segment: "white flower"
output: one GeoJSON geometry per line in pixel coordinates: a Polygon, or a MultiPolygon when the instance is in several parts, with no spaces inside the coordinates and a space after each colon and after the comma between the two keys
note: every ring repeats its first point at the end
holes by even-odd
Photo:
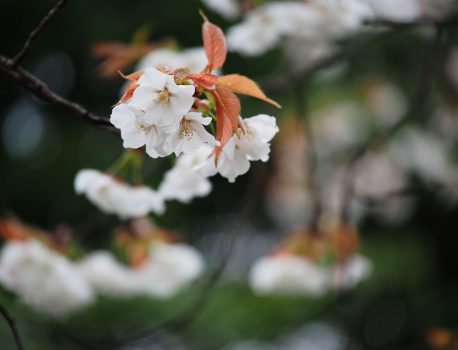
{"type": "Polygon", "coordinates": [[[138,294],[138,288],[134,273],[132,269],[119,263],[111,253],[104,251],[96,251],[87,256],[77,264],[77,268],[82,277],[91,285],[96,292],[103,295],[115,297],[126,297],[133,296],[138,294]]]}
{"type": "Polygon", "coordinates": [[[177,294],[186,287],[202,273],[204,268],[204,261],[200,253],[192,247],[184,244],[173,244],[155,243],[151,247],[149,256],[145,263],[138,268],[127,267],[117,262],[111,253],[102,251],[91,254],[78,264],[78,269],[98,293],[114,297],[131,297],[143,295],[158,298],[171,298],[177,294]]]}
{"type": "Polygon", "coordinates": [[[265,257],[257,261],[250,272],[250,284],[255,293],[260,295],[275,294],[320,296],[327,291],[329,284],[329,274],[327,270],[320,267],[311,261],[305,258],[288,255],[279,255],[275,256],[265,257]]]}
{"type": "Polygon", "coordinates": [[[178,158],[174,167],[166,173],[164,179],[159,187],[159,192],[163,197],[165,199],[175,199],[184,203],[189,203],[193,197],[203,197],[209,194],[212,188],[211,182],[205,177],[199,173],[198,169],[208,158],[213,151],[212,147],[203,144],[199,149],[192,153],[183,155],[178,158]]]}
{"type": "Polygon", "coordinates": [[[74,181],[75,191],[79,194],[84,193],[89,200],[107,214],[115,214],[123,219],[146,216],[150,211],[159,214],[163,213],[164,209],[164,205],[163,200],[159,194],[148,187],[142,186],[134,187],[122,182],[116,180],[111,176],[92,169],[84,169],[79,171],[74,181]]]}
{"type": "Polygon", "coordinates": [[[265,162],[269,159],[270,147],[269,143],[274,136],[278,131],[275,118],[267,115],[258,115],[253,117],[244,119],[245,130],[239,129],[239,136],[233,135],[223,148],[219,156],[217,165],[215,168],[215,154],[213,154],[201,168],[200,171],[204,176],[211,176],[218,173],[227,178],[230,182],[234,182],[237,176],[245,174],[250,169],[250,161],[255,161],[260,160],[265,162]]]}
{"type": "Polygon", "coordinates": [[[238,5],[237,0],[202,0],[205,5],[209,8],[216,12],[227,19],[233,19],[237,17],[240,13],[240,9],[238,5]]]}
{"type": "Polygon", "coordinates": [[[446,185],[454,183],[457,178],[457,171],[450,154],[449,146],[434,134],[418,129],[412,128],[406,130],[395,139],[390,146],[391,154],[406,171],[414,172],[427,182],[437,183],[446,185]]]}
{"type": "Polygon", "coordinates": [[[169,298],[174,296],[186,287],[202,273],[204,268],[204,260],[200,253],[193,247],[183,244],[163,244],[160,243],[152,245],[149,257],[146,263],[136,270],[136,276],[139,288],[142,292],[157,298],[169,298]]]}
{"type": "Polygon", "coordinates": [[[144,120],[144,113],[138,111],[126,104],[122,104],[113,108],[110,120],[113,125],[119,129],[120,129],[124,147],[136,149],[145,146],[147,154],[154,158],[168,156],[171,152],[164,151],[164,143],[166,135],[163,130],[163,129],[144,120]]]}
{"type": "Polygon", "coordinates": [[[312,1],[302,2],[287,1],[267,3],[250,11],[243,22],[229,29],[228,34],[228,48],[232,51],[236,51],[246,55],[255,56],[263,53],[275,47],[285,38],[301,38],[302,42],[306,40],[310,46],[316,45],[324,47],[335,39],[349,34],[362,27],[363,20],[372,17],[372,10],[363,0],[328,1],[312,1]]]}
{"type": "Polygon", "coordinates": [[[154,50],[142,58],[136,68],[137,71],[144,71],[148,68],[163,68],[171,70],[186,68],[193,73],[198,73],[204,70],[208,62],[205,52],[204,47],[195,47],[179,51],[171,50],[173,49],[162,48],[154,50]]]}
{"type": "Polygon", "coordinates": [[[192,85],[177,85],[174,80],[174,76],[163,73],[157,69],[148,67],[138,81],[138,86],[135,90],[128,104],[144,114],[142,118],[146,125],[166,126],[170,127],[175,124],[177,128],[182,116],[191,110],[190,109],[194,102],[193,94],[196,88],[192,85]]]}
{"type": "Polygon", "coordinates": [[[0,258],[0,281],[3,285],[17,294],[24,303],[37,311],[58,317],[71,313],[87,306],[93,301],[93,293],[91,288],[79,274],[76,268],[64,257],[46,247],[37,241],[32,240],[25,242],[7,242],[2,250],[0,258]]]}
{"type": "Polygon", "coordinates": [[[271,12],[265,10],[263,5],[255,10],[251,11],[243,22],[230,28],[227,34],[227,44],[229,50],[239,52],[248,56],[257,56],[275,47],[278,43],[281,36],[281,32],[277,26],[277,17],[271,12]]]}
{"type": "Polygon", "coordinates": [[[172,150],[178,156],[182,153],[189,153],[198,149],[202,144],[207,143],[213,146],[217,144],[214,136],[209,133],[205,130],[204,125],[209,125],[212,120],[210,117],[203,117],[201,113],[197,112],[189,112],[184,115],[180,123],[178,130],[174,131],[174,130],[166,137],[164,149],[172,150]]]}
{"type": "Polygon", "coordinates": [[[357,284],[363,280],[368,278],[372,272],[372,262],[366,257],[362,255],[356,255],[351,258],[344,264],[338,265],[334,268],[332,281],[333,287],[338,289],[342,288],[347,289],[354,288],[357,284]]]}
{"type": "Polygon", "coordinates": [[[421,11],[418,0],[404,0],[401,2],[397,0],[369,0],[369,2],[377,16],[382,18],[386,18],[397,21],[404,21],[406,22],[414,20],[421,15],[421,11]]]}

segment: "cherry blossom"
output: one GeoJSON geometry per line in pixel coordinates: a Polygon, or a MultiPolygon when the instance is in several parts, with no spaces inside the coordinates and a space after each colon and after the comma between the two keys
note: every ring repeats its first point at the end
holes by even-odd
{"type": "Polygon", "coordinates": [[[159,194],[148,187],[142,186],[131,186],[114,178],[111,176],[92,169],[81,169],[76,176],[74,184],[75,190],[78,194],[84,193],[89,200],[103,211],[109,214],[116,214],[122,219],[141,217],[151,212],[159,214],[163,213],[164,209],[164,205],[163,200],[159,194]]]}
{"type": "Polygon", "coordinates": [[[265,162],[269,159],[270,147],[270,141],[278,131],[275,118],[267,115],[258,115],[250,118],[243,119],[243,128],[238,129],[238,135],[233,135],[229,141],[222,149],[217,161],[215,162],[216,153],[213,154],[201,168],[201,173],[207,176],[211,176],[218,173],[227,178],[230,182],[234,182],[237,176],[245,174],[250,169],[250,161],[255,161],[260,160],[265,162]]]}
{"type": "Polygon", "coordinates": [[[200,253],[191,246],[184,244],[167,244],[158,242],[151,245],[148,259],[139,267],[135,268],[123,265],[110,253],[105,251],[94,252],[84,258],[78,265],[79,272],[99,294],[114,297],[131,297],[143,295],[161,299],[173,297],[185,288],[203,272],[205,263],[200,253]]]}
{"type": "Polygon", "coordinates": [[[161,128],[156,125],[150,124],[144,120],[144,113],[138,111],[126,104],[122,104],[113,108],[112,114],[110,120],[113,125],[120,129],[124,147],[136,149],[145,146],[146,153],[153,158],[168,156],[172,152],[167,152],[164,148],[164,143],[166,136],[162,128],[161,128]]]}
{"type": "Polygon", "coordinates": [[[135,90],[131,99],[128,104],[137,110],[144,113],[143,119],[148,125],[166,126],[170,128],[174,124],[177,128],[181,119],[190,109],[194,102],[193,96],[195,89],[193,85],[177,85],[173,76],[164,73],[154,68],[147,68],[138,81],[138,86],[135,90]]]}
{"type": "Polygon", "coordinates": [[[233,19],[237,17],[240,13],[240,7],[237,0],[202,0],[206,6],[219,14],[227,19],[233,19]]]}
{"type": "Polygon", "coordinates": [[[80,275],[72,263],[63,256],[51,250],[41,243],[35,240],[30,240],[25,242],[11,241],[6,243],[2,250],[0,257],[0,283],[10,290],[15,292],[24,303],[37,311],[57,317],[62,317],[89,305],[95,298],[91,287],[80,275]]]}
{"type": "Polygon", "coordinates": [[[173,127],[174,131],[166,137],[164,148],[171,150],[178,156],[182,153],[189,153],[198,149],[202,144],[206,143],[213,146],[217,145],[217,143],[213,135],[212,135],[205,130],[204,125],[209,125],[212,121],[211,117],[203,117],[201,113],[195,112],[188,112],[181,120],[178,130],[173,127]]]}
{"type": "Polygon", "coordinates": [[[207,145],[202,145],[200,148],[192,153],[181,155],[177,160],[175,166],[166,173],[164,179],[159,187],[159,192],[164,199],[169,200],[173,200],[174,199],[184,203],[188,203],[195,197],[202,197],[208,195],[212,188],[211,182],[204,176],[200,174],[198,170],[206,161],[212,152],[213,148],[207,145]]]}
{"type": "Polygon", "coordinates": [[[191,72],[196,73],[201,72],[205,67],[207,63],[205,52],[203,47],[195,47],[178,51],[166,48],[155,49],[141,59],[136,68],[136,70],[144,71],[148,68],[155,68],[172,70],[186,68],[191,72]]]}
{"type": "Polygon", "coordinates": [[[358,254],[353,256],[347,261],[341,264],[336,265],[333,270],[332,282],[333,288],[338,289],[348,289],[353,288],[359,283],[370,276],[373,268],[372,263],[368,258],[362,255],[358,254]]]}
{"type": "Polygon", "coordinates": [[[250,272],[250,284],[256,294],[262,295],[271,294],[293,294],[313,296],[319,296],[324,294],[328,290],[329,280],[329,274],[327,270],[317,265],[308,259],[287,254],[281,254],[263,258],[257,261],[250,272]]]}

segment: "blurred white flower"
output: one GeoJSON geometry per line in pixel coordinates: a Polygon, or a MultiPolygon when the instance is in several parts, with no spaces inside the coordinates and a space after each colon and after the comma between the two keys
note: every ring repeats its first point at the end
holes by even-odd
{"type": "Polygon", "coordinates": [[[82,277],[90,284],[97,293],[108,296],[117,297],[128,297],[137,294],[138,287],[132,269],[121,264],[110,252],[104,251],[95,251],[86,256],[77,264],[77,268],[82,277]]]}
{"type": "Polygon", "coordinates": [[[260,295],[275,294],[320,296],[327,292],[330,281],[329,271],[317,265],[309,259],[290,255],[277,255],[262,258],[256,262],[251,271],[249,277],[251,286],[255,293],[260,295]]]}
{"type": "Polygon", "coordinates": [[[364,20],[372,16],[372,11],[365,1],[359,0],[333,1],[316,1],[301,2],[287,1],[266,3],[250,11],[243,22],[229,29],[228,34],[228,46],[230,50],[239,52],[246,55],[253,56],[260,55],[281,43],[281,39],[299,38],[308,42],[308,47],[319,46],[324,47],[335,39],[349,34],[361,28],[364,20]]]}
{"type": "Polygon", "coordinates": [[[181,119],[190,109],[194,102],[193,96],[195,89],[193,85],[177,85],[174,80],[174,76],[163,73],[157,69],[148,67],[138,81],[138,86],[135,90],[128,104],[144,114],[142,118],[146,125],[153,125],[170,127],[174,125],[178,128],[181,119]]]}
{"type": "Polygon", "coordinates": [[[100,209],[106,213],[118,215],[122,219],[140,217],[144,216],[151,212],[162,214],[164,210],[163,198],[158,193],[147,187],[143,186],[131,186],[115,179],[111,176],[93,169],[81,169],[75,177],[74,185],[76,193],[80,194],[84,193],[89,200],[100,209]]]}
{"type": "Polygon", "coordinates": [[[207,7],[216,12],[227,19],[233,19],[237,17],[240,13],[240,8],[237,0],[201,0],[207,7]]]}
{"type": "Polygon", "coordinates": [[[358,254],[353,256],[347,261],[345,263],[336,265],[332,273],[332,284],[334,288],[341,289],[348,289],[353,288],[359,283],[364,280],[368,278],[372,272],[373,268],[372,263],[367,257],[358,254]]]}
{"type": "Polygon", "coordinates": [[[209,194],[212,188],[211,182],[198,171],[198,169],[208,158],[213,151],[213,148],[207,145],[203,145],[193,153],[181,155],[177,160],[175,166],[166,173],[164,179],[161,183],[158,190],[162,197],[167,200],[172,200],[174,199],[184,203],[188,203],[195,197],[203,197],[209,194]]]}
{"type": "Polygon", "coordinates": [[[182,244],[166,244],[158,243],[151,246],[149,258],[141,267],[135,270],[135,276],[139,290],[148,295],[159,298],[169,298],[174,296],[187,286],[194,280],[202,274],[205,264],[202,255],[194,248],[188,245],[182,244]]]}
{"type": "Polygon", "coordinates": [[[350,149],[367,138],[368,134],[368,125],[367,118],[363,118],[364,114],[360,105],[350,101],[344,101],[325,106],[312,112],[311,116],[312,130],[316,140],[316,148],[319,156],[328,157],[334,157],[350,149]]]}
{"type": "Polygon", "coordinates": [[[211,117],[203,117],[201,113],[195,112],[188,112],[181,120],[178,130],[173,130],[166,138],[164,148],[168,150],[172,150],[178,157],[182,153],[190,153],[196,150],[204,144],[208,144],[215,147],[217,143],[213,135],[209,133],[205,130],[204,125],[209,125],[212,121],[211,117]]]}
{"type": "Polygon", "coordinates": [[[85,307],[91,303],[94,297],[92,289],[80,275],[74,265],[63,256],[51,250],[39,242],[33,240],[25,242],[8,242],[4,245],[0,257],[0,281],[3,285],[17,294],[24,303],[37,311],[57,317],[66,315],[85,307]]]}
{"type": "Polygon", "coordinates": [[[396,193],[397,191],[401,191],[406,188],[407,182],[404,170],[398,165],[388,152],[378,152],[380,153],[370,154],[364,158],[357,168],[356,172],[354,175],[354,184],[356,195],[365,196],[372,198],[378,198],[396,193]]]}
{"type": "Polygon", "coordinates": [[[230,28],[227,35],[228,48],[232,51],[236,51],[249,56],[254,56],[259,55],[275,47],[279,42],[282,36],[287,33],[292,31],[295,26],[297,29],[297,24],[304,23],[314,19],[313,14],[305,4],[288,1],[281,3],[270,3],[260,6],[249,12],[244,21],[230,28]]]}
{"type": "Polygon", "coordinates": [[[364,92],[365,99],[369,108],[375,115],[378,126],[384,128],[390,127],[394,124],[403,116],[407,109],[407,102],[401,90],[396,86],[387,81],[376,81],[372,83],[369,83],[364,92]]]}
{"type": "Polygon", "coordinates": [[[204,70],[208,62],[206,57],[204,47],[194,47],[196,48],[191,48],[180,51],[164,48],[157,49],[152,51],[141,59],[136,68],[136,70],[144,71],[148,68],[163,68],[171,70],[186,68],[193,73],[198,73],[204,70]]]}
{"type": "Polygon", "coordinates": [[[390,150],[392,155],[405,170],[416,174],[421,177],[425,182],[438,183],[443,185],[456,184],[458,176],[457,168],[452,161],[449,148],[440,138],[433,134],[419,129],[410,128],[399,135],[390,145],[390,150]]]}
{"type": "Polygon", "coordinates": [[[186,287],[202,273],[204,268],[204,260],[198,251],[192,247],[184,244],[174,244],[156,243],[151,246],[149,257],[140,267],[134,268],[123,265],[117,261],[111,253],[102,251],[91,253],[78,264],[78,271],[99,294],[114,297],[132,297],[146,295],[156,298],[171,298],[177,294],[186,287]]]}
{"type": "Polygon", "coordinates": [[[216,154],[213,154],[201,168],[200,171],[205,176],[211,176],[218,173],[227,178],[230,182],[234,182],[237,176],[245,174],[250,169],[250,161],[255,161],[260,160],[265,162],[269,159],[270,147],[270,142],[278,131],[276,123],[276,118],[266,115],[261,114],[250,118],[243,119],[244,125],[244,130],[239,129],[239,136],[233,135],[223,148],[219,156],[217,165],[215,168],[215,158],[216,154]]]}
{"type": "Polygon", "coordinates": [[[397,0],[369,0],[369,4],[370,4],[374,11],[376,16],[381,18],[385,18],[397,21],[406,22],[414,20],[421,15],[421,11],[419,3],[419,0],[404,0],[401,2],[397,0]]]}

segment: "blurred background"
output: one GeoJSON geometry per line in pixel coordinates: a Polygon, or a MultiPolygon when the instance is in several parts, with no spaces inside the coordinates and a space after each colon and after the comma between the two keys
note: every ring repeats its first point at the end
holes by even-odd
{"type": "MultiPolygon", "coordinates": [[[[210,270],[218,265],[222,249],[234,239],[235,243],[223,275],[200,304],[202,281],[166,302],[145,297],[122,300],[99,298],[95,304],[59,321],[31,311],[6,289],[1,289],[0,300],[14,314],[28,349],[204,349],[250,350],[431,349],[427,336],[436,327],[454,331],[458,324],[458,273],[456,255],[458,244],[458,41],[458,25],[449,24],[443,27],[406,25],[363,31],[338,41],[338,53],[332,60],[307,62],[308,50],[297,61],[305,66],[293,67],[289,50],[279,46],[253,58],[231,52],[223,72],[244,74],[259,82],[266,92],[284,106],[280,111],[262,102],[242,97],[242,113],[246,117],[262,113],[276,116],[280,130],[273,143],[270,162],[253,164],[251,171],[232,184],[220,177],[212,178],[213,192],[205,198],[194,199],[190,205],[168,202],[166,215],[153,218],[160,226],[178,233],[202,252],[210,270]],[[326,216],[335,217],[345,206],[360,235],[362,253],[372,261],[372,274],[352,290],[330,292],[320,297],[257,296],[249,287],[246,276],[255,260],[267,254],[294,229],[305,228],[311,219],[314,197],[318,196],[326,216]],[[351,201],[345,202],[340,193],[345,161],[382,135],[382,141],[365,153],[352,174],[354,193],[351,201]],[[240,212],[254,190],[256,198],[240,226],[240,212]],[[310,133],[313,137],[314,161],[309,160],[310,133]],[[311,187],[309,171],[313,166],[316,180],[311,187]]],[[[0,78],[0,209],[2,216],[13,214],[25,222],[51,231],[64,227],[72,227],[75,241],[86,251],[111,247],[113,229],[119,222],[115,217],[104,215],[82,197],[74,194],[73,179],[79,168],[107,169],[123,152],[121,139],[33,96],[3,74],[0,78]]],[[[107,41],[129,43],[139,28],[150,28],[149,41],[156,42],[172,38],[180,48],[201,46],[201,18],[197,10],[204,9],[212,21],[226,29],[238,21],[229,21],[197,0],[141,1],[103,0],[73,0],[39,37],[23,65],[56,91],[101,115],[108,117],[124,83],[120,78],[104,79],[97,73],[100,60],[91,53],[94,44],[107,41]]],[[[13,57],[33,27],[53,5],[55,1],[0,1],[0,53],[13,57]]],[[[147,158],[143,171],[149,185],[156,187],[170,163],[147,158]]],[[[15,349],[14,340],[5,322],[0,322],[0,349],[15,349]]]]}

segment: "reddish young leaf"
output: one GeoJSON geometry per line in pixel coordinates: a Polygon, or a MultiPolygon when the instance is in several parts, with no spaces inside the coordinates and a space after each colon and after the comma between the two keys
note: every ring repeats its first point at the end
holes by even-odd
{"type": "Polygon", "coordinates": [[[0,235],[7,240],[25,241],[31,237],[29,228],[22,224],[19,220],[15,219],[0,219],[0,235]]]}
{"type": "Polygon", "coordinates": [[[188,74],[185,78],[193,80],[196,86],[200,86],[208,90],[214,90],[215,88],[215,84],[218,78],[217,76],[209,73],[203,73],[201,74],[188,74]]]}
{"type": "Polygon", "coordinates": [[[137,82],[143,74],[143,71],[137,71],[126,76],[120,72],[118,73],[126,80],[132,81],[128,86],[126,90],[121,98],[115,105],[115,106],[125,102],[128,100],[132,97],[135,90],[138,86],[138,82],[137,82]]]}
{"type": "Polygon", "coordinates": [[[216,104],[217,128],[217,138],[220,142],[222,148],[227,143],[237,129],[241,108],[239,99],[233,92],[226,88],[222,87],[217,87],[213,92],[216,104]]]}
{"type": "Polygon", "coordinates": [[[218,76],[217,85],[229,89],[233,92],[250,96],[260,99],[273,105],[278,108],[282,107],[275,101],[267,97],[257,84],[257,83],[245,76],[237,74],[232,74],[219,77],[218,76]]]}
{"type": "Polygon", "coordinates": [[[208,60],[208,64],[207,68],[210,72],[215,69],[218,69],[222,67],[226,59],[227,52],[226,43],[225,37],[223,31],[217,26],[212,23],[207,19],[203,13],[201,13],[204,19],[202,30],[204,48],[208,60]]]}

